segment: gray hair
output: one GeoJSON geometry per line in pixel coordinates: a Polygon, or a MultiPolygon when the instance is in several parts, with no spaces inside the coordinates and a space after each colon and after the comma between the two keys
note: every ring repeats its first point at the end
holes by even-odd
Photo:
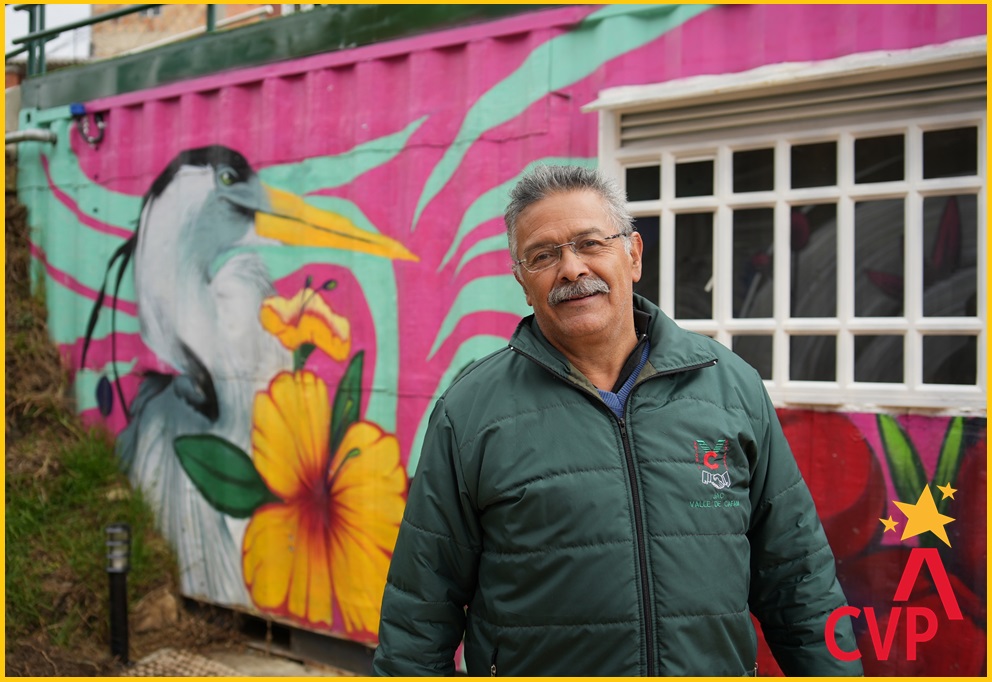
{"type": "Polygon", "coordinates": [[[633,219],[627,210],[625,193],[611,180],[604,177],[595,170],[577,166],[539,165],[524,175],[510,193],[511,200],[504,213],[509,248],[512,259],[517,260],[517,222],[522,212],[534,203],[553,195],[567,192],[589,190],[595,192],[603,199],[604,209],[617,231],[625,235],[625,248],[630,252],[630,235],[632,231],[633,219]]]}

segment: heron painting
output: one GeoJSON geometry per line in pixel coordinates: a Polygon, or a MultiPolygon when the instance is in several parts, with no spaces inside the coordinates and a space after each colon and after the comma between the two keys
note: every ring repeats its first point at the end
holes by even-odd
{"type": "MultiPolygon", "coordinates": [[[[360,570],[355,575],[384,574],[402,512],[406,482],[396,439],[357,415],[363,353],[355,354],[333,400],[323,379],[303,367],[316,350],[341,363],[350,357],[349,320],[333,312],[321,294],[333,288],[333,280],[313,289],[309,279],[294,298],[277,297],[264,262],[248,247],[269,243],[305,245],[355,251],[387,259],[417,260],[415,256],[396,240],[360,229],[345,217],[318,209],[297,196],[264,185],[243,156],[230,148],[215,145],[183,151],[155,180],[143,200],[137,231],[114,252],[89,321],[82,361],[113,282],[109,305],[113,316],[123,271],[132,266],[141,340],[171,372],[146,372],[134,399],[124,407],[128,422],[116,441],[118,454],[130,477],[158,512],[159,527],[177,550],[183,590],[233,604],[255,605],[318,626],[331,626],[336,605],[349,633],[376,632],[379,596],[364,589],[344,571],[330,572],[329,565],[350,563],[360,570]],[[292,548],[282,560],[271,560],[275,546],[292,548]]],[[[127,400],[117,377],[112,393],[104,391],[104,400],[127,400]]]]}

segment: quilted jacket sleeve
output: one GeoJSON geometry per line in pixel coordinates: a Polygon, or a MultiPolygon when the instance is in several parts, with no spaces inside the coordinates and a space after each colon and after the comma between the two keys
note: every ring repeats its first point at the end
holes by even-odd
{"type": "Polygon", "coordinates": [[[437,676],[454,674],[454,653],[464,634],[465,608],[474,593],[481,544],[478,520],[459,465],[456,437],[444,408],[443,399],[438,401],[431,416],[417,472],[411,484],[409,498],[392,559],[383,598],[379,631],[379,644],[373,660],[373,674],[393,676],[437,676]]]}
{"type": "MultiPolygon", "coordinates": [[[[750,607],[760,622],[767,641],[777,661],[786,675],[831,676],[863,674],[861,661],[843,662],[834,657],[827,648],[825,634],[827,619],[834,610],[848,603],[836,578],[834,559],[808,489],[801,475],[767,393],[762,387],[762,422],[766,426],[756,445],[751,493],[753,514],[748,535],[752,549],[750,607]]],[[[836,641],[841,650],[850,651],[857,649],[849,616],[843,616],[836,624],[836,641]]]]}

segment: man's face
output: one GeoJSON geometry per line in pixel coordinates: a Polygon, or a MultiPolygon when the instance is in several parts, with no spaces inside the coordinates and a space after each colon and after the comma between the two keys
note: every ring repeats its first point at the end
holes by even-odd
{"type": "MultiPolygon", "coordinates": [[[[568,247],[561,248],[561,262],[543,271],[532,274],[520,265],[516,276],[524,290],[528,305],[532,306],[542,333],[559,349],[574,349],[584,344],[594,345],[633,333],[632,288],[641,275],[641,255],[643,247],[639,234],[632,233],[630,254],[626,252],[622,238],[608,241],[609,249],[594,258],[579,257],[568,247]],[[608,292],[573,296],[554,304],[549,301],[549,294],[564,287],[574,287],[577,283],[590,284],[599,281],[605,284],[608,292]]],[[[531,205],[521,213],[517,221],[517,259],[536,246],[564,244],[583,237],[606,238],[619,231],[604,208],[603,199],[593,190],[580,190],[552,195],[531,205]]]]}

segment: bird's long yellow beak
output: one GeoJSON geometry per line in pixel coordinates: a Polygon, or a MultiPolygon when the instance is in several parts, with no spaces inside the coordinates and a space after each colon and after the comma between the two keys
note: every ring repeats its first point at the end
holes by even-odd
{"type": "Polygon", "coordinates": [[[360,252],[396,260],[419,261],[418,257],[394,239],[359,228],[348,219],[338,214],[322,210],[308,204],[298,195],[265,186],[270,205],[270,211],[256,213],[256,232],[261,236],[292,245],[324,247],[360,252]]]}

